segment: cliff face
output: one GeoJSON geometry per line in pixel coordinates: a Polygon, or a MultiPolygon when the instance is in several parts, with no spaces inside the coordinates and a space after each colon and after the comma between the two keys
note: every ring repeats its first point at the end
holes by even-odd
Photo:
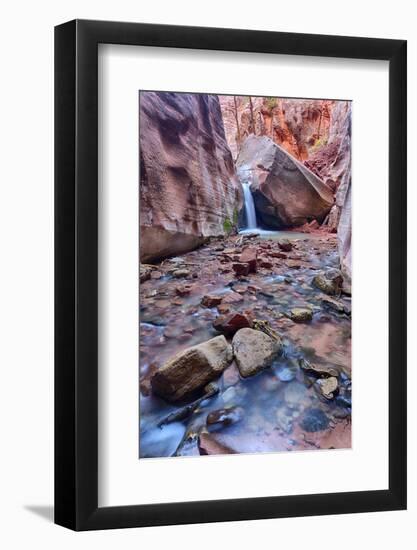
{"type": "Polygon", "coordinates": [[[302,161],[308,159],[313,152],[329,139],[331,110],[334,102],[327,100],[301,100],[266,97],[232,96],[219,96],[223,116],[225,123],[226,136],[235,159],[239,149],[246,137],[252,133],[258,136],[267,136],[297,159],[302,161]]]}
{"type": "Polygon", "coordinates": [[[207,237],[224,235],[233,224],[242,205],[241,187],[237,180],[231,153],[226,140],[218,96],[213,95],[142,92],[140,96],[140,260],[146,262],[190,250],[200,245],[207,237]]]}

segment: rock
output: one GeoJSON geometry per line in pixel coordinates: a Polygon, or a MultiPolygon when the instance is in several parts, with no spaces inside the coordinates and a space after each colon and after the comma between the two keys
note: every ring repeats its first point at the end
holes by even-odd
{"type": "Polygon", "coordinates": [[[313,316],[313,311],[309,308],[293,308],[290,312],[290,317],[294,322],[299,323],[308,322],[312,320],[313,316]]]}
{"type": "Polygon", "coordinates": [[[271,257],[283,259],[287,259],[288,255],[283,252],[275,251],[271,251],[270,254],[271,257]]]}
{"type": "Polygon", "coordinates": [[[151,274],[151,279],[157,280],[161,278],[163,275],[160,271],[154,270],[151,274]]]}
{"type": "Polygon", "coordinates": [[[251,179],[251,188],[259,221],[269,227],[279,228],[299,226],[314,219],[323,221],[334,202],[332,190],[317,176],[269,138],[249,135],[243,143],[236,161],[237,173],[242,182],[251,179]]]}
{"type": "Polygon", "coordinates": [[[236,210],[240,209],[243,203],[241,187],[236,178],[232,156],[226,140],[218,95],[160,92],[140,92],[140,255],[142,262],[192,250],[204,242],[208,237],[225,235],[231,230],[236,210]]]}
{"type": "Polygon", "coordinates": [[[191,285],[180,285],[175,288],[175,290],[177,295],[181,296],[185,296],[190,294],[192,287],[191,285]]]}
{"type": "Polygon", "coordinates": [[[338,313],[343,314],[350,315],[351,313],[350,308],[346,306],[342,303],[338,301],[328,297],[323,297],[321,300],[322,307],[326,309],[334,311],[338,313]]]}
{"type": "Polygon", "coordinates": [[[312,220],[308,225],[309,229],[316,230],[320,228],[320,225],[317,220],[312,220]]]}
{"type": "Polygon", "coordinates": [[[190,271],[186,269],[177,269],[172,272],[172,276],[176,278],[185,278],[190,276],[190,271]]]}
{"type": "Polygon", "coordinates": [[[303,358],[299,359],[299,365],[302,370],[307,373],[322,377],[337,377],[339,373],[336,369],[322,365],[316,365],[311,363],[303,358]]]}
{"type": "Polygon", "coordinates": [[[236,454],[235,451],[218,442],[213,435],[205,432],[201,432],[198,438],[198,448],[201,455],[215,455],[232,454],[236,454]]]}
{"type": "Polygon", "coordinates": [[[247,263],[249,266],[249,273],[255,273],[257,269],[257,252],[256,248],[252,247],[246,247],[242,252],[240,256],[240,262],[243,263],[247,263]]]}
{"type": "Polygon", "coordinates": [[[322,431],[328,428],[329,424],[329,420],[325,413],[321,409],[317,408],[309,408],[305,413],[300,425],[303,430],[307,432],[315,432],[322,431]]]}
{"type": "Polygon", "coordinates": [[[318,380],[317,383],[319,386],[322,395],[329,400],[334,398],[335,393],[338,389],[338,382],[336,377],[330,377],[318,380]]]}
{"type": "Polygon", "coordinates": [[[207,415],[207,420],[206,420],[209,432],[218,430],[236,423],[242,420],[244,416],[244,410],[240,407],[231,407],[213,411],[207,415]]]}
{"type": "Polygon", "coordinates": [[[143,283],[151,278],[151,275],[154,268],[154,266],[144,265],[146,264],[140,264],[139,271],[139,272],[140,283],[143,283]]]}
{"type": "Polygon", "coordinates": [[[213,322],[213,326],[217,331],[229,336],[233,335],[239,330],[247,327],[251,327],[251,322],[247,316],[237,312],[232,312],[227,314],[218,316],[213,322]]]}
{"type": "Polygon", "coordinates": [[[243,300],[242,296],[238,293],[233,291],[225,294],[222,301],[223,304],[234,304],[242,302],[243,300]]]}
{"type": "Polygon", "coordinates": [[[205,306],[206,307],[211,308],[215,307],[221,303],[223,297],[218,295],[204,295],[201,301],[201,305],[205,306]]]}
{"type": "Polygon", "coordinates": [[[237,276],[245,276],[249,274],[250,270],[250,268],[249,263],[245,263],[237,262],[232,264],[232,268],[234,272],[235,272],[237,276]]]}
{"type": "Polygon", "coordinates": [[[285,252],[289,252],[292,251],[293,247],[293,244],[287,239],[280,239],[279,241],[278,239],[278,244],[279,248],[285,252]]]}
{"type": "Polygon", "coordinates": [[[151,384],[153,392],[170,401],[178,401],[187,397],[197,390],[202,388],[209,382],[220,376],[221,374],[231,362],[233,357],[231,347],[223,336],[219,336],[200,344],[186,349],[176,355],[162,366],[153,376],[151,380],[151,384]]]}
{"type": "Polygon", "coordinates": [[[340,271],[336,269],[330,269],[325,272],[319,274],[314,277],[312,283],[323,292],[330,295],[340,295],[343,283],[343,277],[340,271]]]}
{"type": "Polygon", "coordinates": [[[246,377],[251,376],[271,365],[274,358],[280,349],[280,343],[274,340],[263,332],[249,328],[243,328],[236,333],[233,339],[233,350],[237,365],[241,376],[246,377]]]}
{"type": "Polygon", "coordinates": [[[271,269],[272,268],[274,264],[269,260],[265,258],[261,258],[260,257],[259,262],[260,267],[267,269],[271,269]]]}

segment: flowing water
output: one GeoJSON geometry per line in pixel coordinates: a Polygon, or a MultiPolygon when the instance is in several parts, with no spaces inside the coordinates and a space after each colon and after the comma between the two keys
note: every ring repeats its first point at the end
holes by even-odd
{"type": "MultiPolygon", "coordinates": [[[[240,411],[238,422],[217,429],[213,434],[219,444],[237,453],[306,450],[350,447],[350,399],[351,386],[350,363],[350,317],[323,310],[321,303],[322,294],[310,284],[317,270],[338,266],[336,236],[307,238],[302,234],[303,239],[294,239],[300,266],[293,268],[291,261],[279,263],[273,270],[261,270],[247,278],[236,280],[233,273],[223,272],[220,247],[213,243],[180,257],[165,261],[158,268],[162,276],[142,283],[140,291],[140,457],[186,456],[199,454],[197,434],[206,429],[207,414],[223,409],[240,411]],[[159,427],[158,423],[169,414],[178,410],[179,405],[170,404],[150,393],[148,382],[152,373],[177,352],[218,335],[211,323],[218,316],[217,308],[205,308],[200,306],[201,296],[208,294],[241,295],[241,302],[233,306],[240,311],[253,310],[257,318],[267,320],[272,328],[284,338],[284,352],[274,360],[273,366],[246,380],[238,375],[236,367],[229,368],[217,382],[220,390],[218,395],[203,401],[189,418],[159,427]],[[306,359],[316,364],[336,368],[339,372],[339,393],[336,399],[327,402],[320,393],[316,378],[303,372],[298,365],[298,359],[306,359]],[[191,294],[178,298],[175,290],[185,281],[172,278],[172,266],[189,269],[193,273],[186,282],[192,286],[191,294]],[[292,323],[285,315],[292,307],[311,307],[314,312],[313,320],[307,324],[292,323]],[[250,291],[250,285],[256,285],[256,292],[250,291]]],[[[263,236],[250,242],[266,250],[275,244],[263,236]]],[[[349,297],[339,297],[348,306],[349,297]]]]}
{"type": "Polygon", "coordinates": [[[243,189],[245,205],[245,211],[247,224],[246,229],[248,230],[257,229],[257,223],[255,207],[253,198],[252,193],[250,189],[250,183],[243,183],[242,185],[243,189]]]}

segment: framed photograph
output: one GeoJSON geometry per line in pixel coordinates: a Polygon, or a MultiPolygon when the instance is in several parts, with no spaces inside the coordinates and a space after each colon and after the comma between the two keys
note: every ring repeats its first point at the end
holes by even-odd
{"type": "Polygon", "coordinates": [[[77,20],[55,28],[55,250],[56,264],[55,415],[55,523],[76,530],[84,530],[393,510],[406,508],[406,41],[395,40],[77,20]]]}

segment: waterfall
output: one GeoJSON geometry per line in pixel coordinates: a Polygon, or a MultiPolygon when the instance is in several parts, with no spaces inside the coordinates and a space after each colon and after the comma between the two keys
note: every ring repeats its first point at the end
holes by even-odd
{"type": "Polygon", "coordinates": [[[257,229],[257,224],[255,208],[252,194],[250,188],[250,183],[242,183],[243,190],[244,194],[245,208],[246,218],[247,224],[246,229],[257,229]]]}

